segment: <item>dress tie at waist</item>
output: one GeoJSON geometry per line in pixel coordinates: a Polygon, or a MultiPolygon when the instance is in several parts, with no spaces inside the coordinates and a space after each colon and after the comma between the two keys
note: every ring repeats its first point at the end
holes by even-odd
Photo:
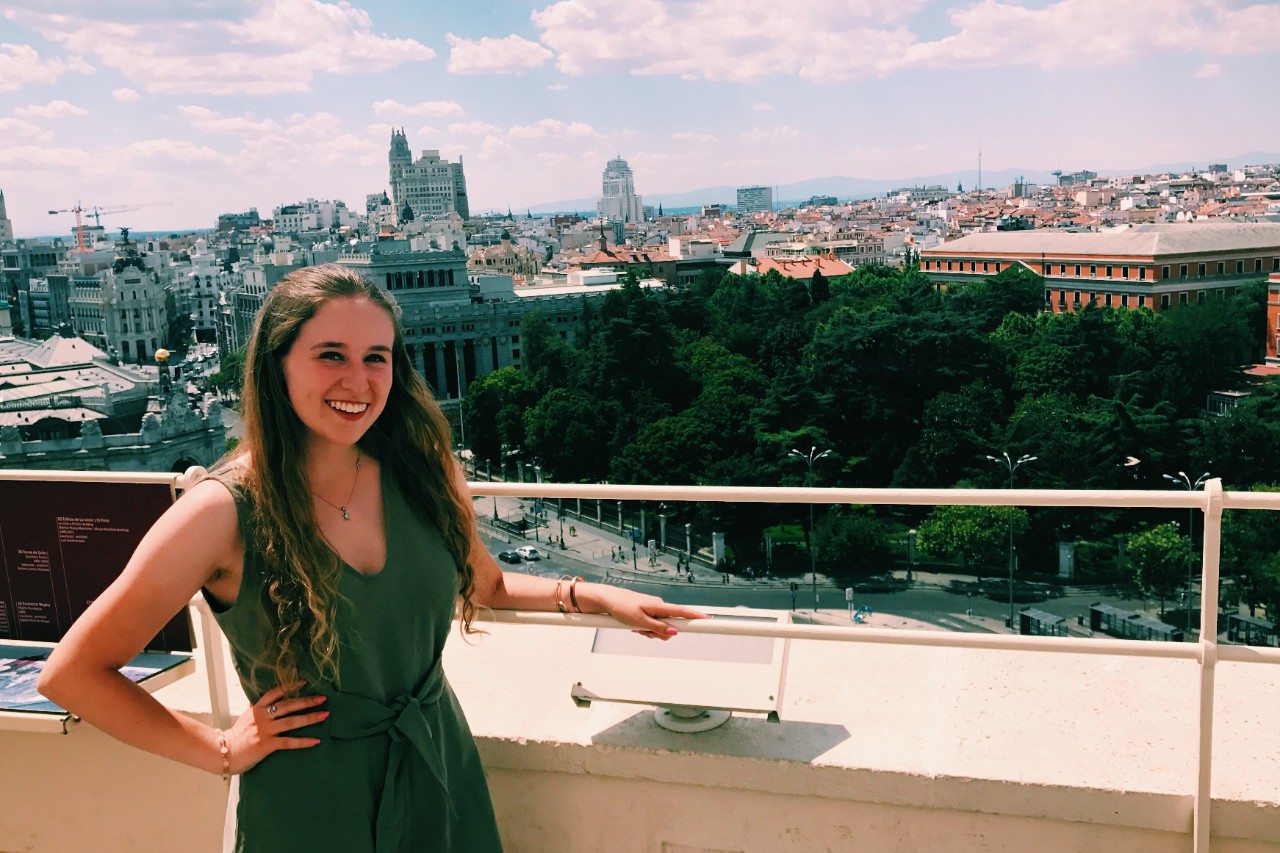
{"type": "Polygon", "coordinates": [[[402,820],[412,811],[419,812],[430,809],[439,815],[441,828],[446,833],[443,849],[449,849],[448,828],[457,814],[450,797],[446,772],[440,752],[441,745],[436,742],[423,710],[437,703],[443,695],[446,682],[438,661],[415,694],[402,694],[386,705],[365,697],[339,692],[329,697],[329,737],[351,740],[387,733],[392,741],[381,795],[377,806],[375,853],[395,853],[399,850],[402,820]],[[401,765],[411,749],[430,771],[439,788],[440,798],[436,803],[412,802],[402,778],[401,765]]]}

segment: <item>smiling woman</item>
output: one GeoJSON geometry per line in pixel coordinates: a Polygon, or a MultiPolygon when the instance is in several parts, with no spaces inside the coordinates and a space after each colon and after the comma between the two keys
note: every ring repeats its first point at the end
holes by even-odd
{"type": "Polygon", "coordinates": [[[483,770],[467,721],[442,672],[441,656],[456,610],[465,633],[478,607],[610,613],[646,637],[668,639],[677,632],[662,619],[700,617],[696,611],[614,587],[575,581],[567,593],[556,580],[502,572],[479,542],[468,489],[452,453],[449,425],[408,356],[393,298],[349,269],[331,265],[295,270],[270,292],[257,318],[246,355],[242,403],[244,439],[207,480],[190,489],[146,536],[121,577],[76,623],[47,664],[40,688],[48,697],[126,743],[217,773],[240,776],[235,836],[237,851],[326,850],[356,851],[497,850],[502,847],[483,770]],[[204,593],[232,646],[236,668],[251,705],[227,731],[216,730],[167,709],[130,686],[117,671],[197,591],[204,593]]]}

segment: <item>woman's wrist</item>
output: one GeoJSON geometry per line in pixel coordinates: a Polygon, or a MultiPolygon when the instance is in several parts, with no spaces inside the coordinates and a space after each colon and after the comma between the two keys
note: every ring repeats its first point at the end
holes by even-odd
{"type": "Polygon", "coordinates": [[[608,613],[609,609],[605,601],[606,594],[610,587],[602,584],[586,582],[577,582],[576,587],[576,594],[577,602],[580,612],[596,614],[608,613]]]}
{"type": "Polygon", "coordinates": [[[227,733],[221,729],[214,729],[214,741],[217,752],[214,772],[221,775],[224,782],[229,781],[231,776],[231,751],[227,733]]]}

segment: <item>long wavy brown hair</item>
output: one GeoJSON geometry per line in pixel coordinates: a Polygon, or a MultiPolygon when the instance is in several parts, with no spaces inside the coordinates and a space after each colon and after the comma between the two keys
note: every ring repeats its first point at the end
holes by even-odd
{"type": "Polygon", "coordinates": [[[338,640],[335,623],[341,560],[320,533],[310,501],[297,498],[311,493],[304,461],[308,430],[289,405],[283,362],[304,325],[331,299],[367,299],[387,312],[393,321],[392,381],[385,409],[358,443],[361,450],[390,468],[400,490],[412,507],[438,528],[456,563],[463,633],[472,633],[474,580],[469,558],[474,516],[470,498],[463,493],[453,456],[451,427],[422,376],[414,369],[404,342],[399,307],[393,297],[351,269],[332,264],[300,269],[285,276],[270,292],[256,318],[247,349],[240,411],[243,422],[243,439],[216,469],[234,472],[251,499],[253,546],[263,555],[265,580],[260,596],[272,629],[256,663],[273,670],[277,685],[293,684],[305,668],[312,668],[323,680],[339,680],[338,640]]]}

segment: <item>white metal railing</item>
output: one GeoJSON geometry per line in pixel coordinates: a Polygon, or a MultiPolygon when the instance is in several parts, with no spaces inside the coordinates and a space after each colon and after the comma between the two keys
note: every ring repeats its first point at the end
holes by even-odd
{"type": "MultiPolygon", "coordinates": [[[[815,625],[761,625],[753,623],[686,622],[680,630],[695,633],[1024,651],[1114,655],[1195,660],[1199,665],[1199,716],[1197,754],[1197,785],[1193,797],[1193,853],[1209,853],[1214,693],[1217,660],[1280,664],[1280,649],[1225,645],[1217,643],[1222,510],[1280,510],[1280,493],[1224,492],[1220,479],[1210,479],[1202,491],[947,489],[868,489],[597,485],[585,484],[472,482],[472,493],[477,496],[701,502],[880,505],[968,505],[985,506],[1158,508],[1199,510],[1204,516],[1202,560],[1200,634],[1198,643],[1019,636],[834,627],[815,625]]],[[[507,623],[588,627],[625,627],[608,617],[536,612],[490,612],[484,618],[507,623]]]]}

